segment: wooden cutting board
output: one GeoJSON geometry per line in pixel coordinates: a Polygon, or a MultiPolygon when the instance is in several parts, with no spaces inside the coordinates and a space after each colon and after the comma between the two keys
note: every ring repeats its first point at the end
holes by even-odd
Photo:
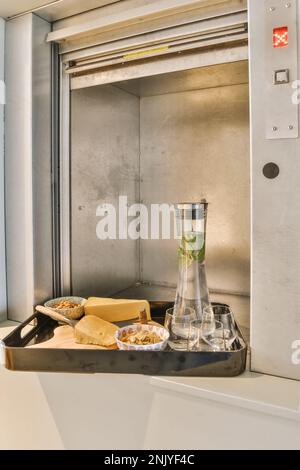
{"type": "MultiPolygon", "coordinates": [[[[42,349],[40,348],[47,349],[89,349],[108,350],[106,349],[113,350],[118,349],[117,346],[109,348],[105,348],[100,346],[92,345],[84,345],[75,343],[74,331],[71,326],[66,325],[58,327],[54,330],[54,336],[50,340],[34,345],[27,347],[31,348],[42,349]]],[[[152,321],[148,323],[158,326],[162,325],[152,321]]]]}
{"type": "Polygon", "coordinates": [[[91,349],[106,350],[106,348],[100,346],[88,345],[83,345],[75,343],[74,331],[72,327],[65,325],[67,326],[61,326],[55,329],[54,333],[54,337],[47,341],[36,345],[29,346],[29,348],[34,348],[39,349],[43,348],[48,349],[91,349]]]}

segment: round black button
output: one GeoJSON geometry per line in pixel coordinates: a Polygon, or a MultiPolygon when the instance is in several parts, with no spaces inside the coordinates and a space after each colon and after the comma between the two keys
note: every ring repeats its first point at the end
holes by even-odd
{"type": "Polygon", "coordinates": [[[277,164],[273,163],[267,163],[263,168],[263,173],[265,177],[269,179],[273,179],[277,178],[280,172],[279,166],[277,164]]]}

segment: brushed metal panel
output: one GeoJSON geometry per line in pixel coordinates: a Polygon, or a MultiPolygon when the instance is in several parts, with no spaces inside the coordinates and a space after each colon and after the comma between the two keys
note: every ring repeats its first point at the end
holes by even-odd
{"type": "Polygon", "coordinates": [[[51,163],[51,131],[50,127],[51,105],[51,48],[45,42],[45,37],[50,28],[50,24],[33,15],[27,15],[8,22],[6,36],[6,74],[7,98],[5,130],[6,134],[5,145],[6,158],[5,171],[6,213],[7,278],[8,314],[9,320],[22,321],[31,314],[35,304],[52,296],[52,246],[51,163]]]}
{"type": "MultiPolygon", "coordinates": [[[[105,33],[102,29],[101,34],[84,35],[79,37],[79,40],[71,36],[69,40],[64,41],[60,43],[62,53],[69,53],[80,49],[92,47],[105,43],[135,36],[142,35],[163,29],[169,28],[190,22],[221,16],[225,17],[233,13],[247,11],[247,0],[226,0],[216,1],[206,0],[197,2],[198,6],[196,9],[189,9],[186,3],[180,14],[178,8],[176,14],[170,14],[167,16],[161,16],[162,10],[166,3],[161,1],[157,2],[150,0],[126,0],[126,2],[118,2],[112,5],[108,5],[102,8],[67,18],[61,21],[57,21],[53,25],[54,36],[67,28],[67,31],[86,30],[97,23],[104,26],[103,20],[107,20],[110,26],[105,33]],[[125,18],[133,17],[136,13],[138,7],[142,7],[144,12],[146,7],[152,3],[158,3],[157,15],[148,15],[146,22],[139,16],[139,21],[126,21],[121,28],[115,29],[120,19],[124,22],[125,18]]],[[[175,6],[174,0],[167,0],[170,6],[175,6]]],[[[178,5],[183,4],[183,0],[176,4],[178,5]]],[[[85,55],[87,51],[82,50],[82,54],[85,55]]]]}
{"type": "Polygon", "coordinates": [[[67,67],[66,72],[72,74],[87,73],[111,65],[127,63],[132,61],[147,59],[152,56],[155,57],[171,54],[183,53],[185,51],[199,50],[199,48],[206,48],[221,47],[230,43],[241,43],[247,41],[247,12],[241,12],[227,17],[213,18],[206,21],[196,21],[183,25],[151,32],[151,33],[140,35],[111,42],[101,44],[96,47],[88,48],[76,52],[72,54],[63,54],[63,60],[67,67]]]}
{"type": "Polygon", "coordinates": [[[5,124],[5,155],[6,159],[5,170],[6,240],[7,274],[8,319],[22,321],[32,313],[33,297],[33,257],[32,224],[32,191],[31,180],[32,176],[31,153],[31,76],[32,52],[30,40],[32,25],[31,18],[28,16],[7,22],[6,35],[6,58],[5,65],[6,71],[7,97],[5,124]],[[21,67],[23,71],[22,77],[17,71],[21,67]],[[20,227],[22,227],[22,244],[20,240],[20,227]],[[15,137],[18,131],[18,138],[15,137]]]}
{"type": "Polygon", "coordinates": [[[188,91],[212,88],[216,88],[220,86],[226,86],[240,84],[247,84],[249,81],[248,61],[240,61],[236,62],[220,64],[211,66],[171,73],[162,74],[157,76],[147,77],[142,80],[131,80],[119,83],[117,86],[125,91],[143,97],[188,91]]]}
{"type": "MultiPolygon", "coordinates": [[[[145,204],[182,201],[197,201],[205,198],[210,202],[208,219],[207,252],[208,281],[211,289],[224,292],[250,294],[250,187],[249,138],[249,101],[247,84],[234,86],[141,98],[141,198],[145,204]]],[[[168,241],[142,241],[142,280],[174,285],[177,281],[177,243],[168,241]]]]}
{"type": "Polygon", "coordinates": [[[297,38],[298,32],[297,17],[296,13],[297,9],[297,0],[290,0],[288,3],[281,0],[265,0],[264,16],[265,20],[265,48],[264,52],[265,60],[265,88],[264,92],[265,100],[265,124],[266,138],[271,139],[286,139],[299,137],[299,131],[298,106],[294,104],[291,98],[292,91],[291,84],[298,79],[298,42],[297,38]],[[288,28],[288,47],[274,48],[273,43],[273,31],[275,27],[285,26],[288,28]],[[274,72],[283,69],[288,69],[289,83],[285,84],[274,84],[274,72]]]}
{"type": "Polygon", "coordinates": [[[0,6],[0,15],[4,18],[9,18],[26,13],[28,13],[34,10],[37,10],[44,7],[52,2],[53,3],[62,0],[10,0],[4,1],[2,0],[0,6]]]}
{"type": "MultiPolygon", "coordinates": [[[[88,9],[80,14],[73,15],[68,17],[65,15],[60,19],[58,18],[53,24],[53,31],[58,30],[72,26],[91,22],[97,18],[105,17],[105,16],[122,14],[123,10],[133,9],[142,5],[153,3],[157,0],[126,0],[126,2],[118,0],[87,0],[85,3],[96,1],[108,3],[104,7],[93,9],[88,9]]],[[[207,17],[207,14],[213,15],[220,14],[228,14],[234,11],[247,9],[247,0],[223,0],[220,2],[212,0],[205,0],[202,3],[202,8],[204,12],[204,16],[207,17]]],[[[82,7],[82,0],[68,0],[76,5],[80,2],[82,7]]],[[[59,11],[58,5],[54,8],[59,11]]],[[[201,1],[199,3],[201,6],[201,1]]]]}
{"type": "Polygon", "coordinates": [[[59,116],[60,120],[59,125],[60,129],[59,150],[59,202],[60,206],[59,221],[60,243],[60,274],[61,294],[66,296],[70,295],[71,289],[71,230],[70,225],[71,221],[70,186],[70,154],[71,140],[70,131],[71,109],[70,84],[69,78],[64,72],[63,66],[61,67],[60,74],[60,101],[59,116]]]}
{"type": "MultiPolygon", "coordinates": [[[[300,366],[292,364],[292,343],[296,340],[300,340],[300,317],[298,308],[300,301],[300,249],[299,236],[300,224],[299,220],[300,206],[299,178],[300,170],[300,139],[267,140],[265,136],[264,115],[261,104],[265,102],[265,55],[262,51],[262,42],[265,35],[264,10],[265,3],[260,0],[249,1],[250,13],[250,79],[251,105],[252,213],[252,240],[251,341],[252,353],[251,366],[254,371],[300,380],[300,366]],[[273,180],[266,179],[262,173],[263,166],[271,160],[280,167],[280,176],[273,180]]],[[[299,21],[299,1],[298,3],[297,21],[299,21]]]]}
{"type": "Polygon", "coordinates": [[[5,219],[4,192],[4,112],[5,96],[4,73],[4,57],[5,35],[5,21],[0,18],[0,322],[7,318],[6,280],[6,266],[5,243],[5,219]]]}
{"type": "Polygon", "coordinates": [[[231,47],[201,51],[201,53],[187,54],[182,54],[171,57],[166,56],[153,60],[154,59],[129,64],[125,64],[121,66],[81,76],[74,76],[71,80],[71,86],[72,90],[114,83],[140,78],[150,77],[167,73],[171,73],[196,68],[213,66],[226,63],[238,62],[248,60],[248,49],[247,45],[233,45],[231,47]]]}
{"type": "Polygon", "coordinates": [[[39,16],[50,22],[56,20],[62,19],[72,15],[77,15],[83,12],[87,11],[117,2],[118,0],[85,0],[83,3],[82,0],[8,0],[4,1],[2,0],[0,7],[0,17],[9,18],[24,14],[29,12],[36,11],[38,12],[39,16]]]}
{"type": "MultiPolygon", "coordinates": [[[[151,48],[176,42],[180,40],[186,42],[196,37],[202,40],[206,40],[213,37],[230,36],[235,32],[247,32],[247,10],[239,11],[228,15],[227,19],[221,18],[210,18],[210,20],[203,21],[203,15],[198,18],[193,14],[181,24],[180,18],[176,17],[176,23],[172,24],[157,28],[153,25],[152,30],[147,33],[141,33],[128,36],[126,30],[122,29],[123,36],[117,40],[114,37],[109,40],[107,36],[112,33],[101,34],[101,43],[94,46],[68,52],[65,43],[63,49],[60,46],[60,51],[63,57],[63,62],[68,63],[72,61],[84,63],[104,55],[123,52],[126,56],[126,52],[138,48],[151,48]]],[[[71,64],[72,68],[75,65],[71,64]]]]}
{"type": "Polygon", "coordinates": [[[132,204],[138,200],[139,194],[139,99],[117,88],[107,86],[72,92],[72,126],[71,176],[72,226],[72,278],[73,292],[86,297],[92,295],[109,295],[130,285],[137,280],[139,263],[138,250],[138,242],[129,240],[110,240],[100,241],[96,236],[96,227],[99,220],[96,216],[96,208],[103,203],[111,203],[117,206],[119,195],[128,195],[128,203],[132,204]]]}
{"type": "Polygon", "coordinates": [[[108,14],[101,17],[95,13],[92,20],[82,23],[77,24],[73,22],[70,26],[52,31],[48,36],[48,41],[61,42],[77,39],[81,40],[96,34],[112,30],[121,29],[129,25],[143,24],[148,21],[150,22],[156,19],[162,19],[194,11],[200,8],[211,7],[217,8],[218,5],[226,4],[228,0],[167,0],[149,1],[141,1],[135,8],[123,8],[119,15],[116,11],[111,15],[108,14]]]}
{"type": "Polygon", "coordinates": [[[33,235],[34,257],[34,305],[38,304],[53,296],[52,229],[52,185],[51,140],[51,48],[44,41],[45,36],[51,27],[49,23],[32,14],[32,36],[33,40],[32,47],[32,144],[32,161],[33,177],[32,181],[33,209],[33,235]]]}
{"type": "Polygon", "coordinates": [[[84,12],[87,12],[99,8],[99,10],[114,3],[118,3],[120,0],[62,0],[44,7],[39,10],[39,15],[45,19],[50,22],[57,21],[65,18],[72,17],[74,18],[74,15],[79,16],[84,12]]]}

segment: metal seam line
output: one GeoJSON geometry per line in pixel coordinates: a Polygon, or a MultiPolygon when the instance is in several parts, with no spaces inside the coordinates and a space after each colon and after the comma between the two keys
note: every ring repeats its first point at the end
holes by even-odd
{"type": "Polygon", "coordinates": [[[5,105],[6,103],[6,98],[5,94],[6,96],[5,89],[5,82],[2,80],[0,80],[0,105],[5,105]]]}

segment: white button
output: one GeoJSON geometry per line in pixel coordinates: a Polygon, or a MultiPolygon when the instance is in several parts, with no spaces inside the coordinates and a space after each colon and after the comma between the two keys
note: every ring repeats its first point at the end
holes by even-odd
{"type": "Polygon", "coordinates": [[[274,72],[274,83],[275,85],[284,84],[288,84],[290,80],[289,79],[289,70],[287,69],[283,70],[279,70],[274,72]]]}

